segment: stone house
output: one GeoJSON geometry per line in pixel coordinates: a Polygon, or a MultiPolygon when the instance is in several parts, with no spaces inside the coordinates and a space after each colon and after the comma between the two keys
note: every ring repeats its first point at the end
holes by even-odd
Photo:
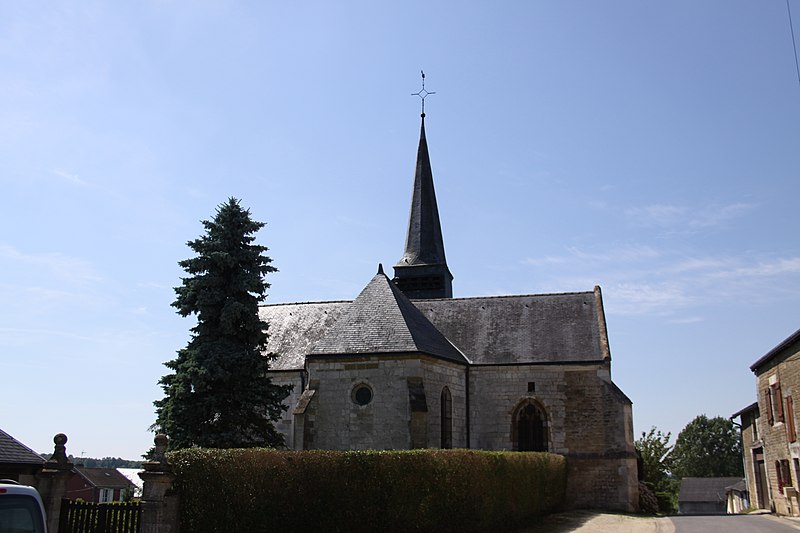
{"type": "Polygon", "coordinates": [[[600,288],[570,293],[453,298],[452,276],[446,261],[426,137],[423,112],[405,250],[390,280],[381,267],[354,300],[263,305],[259,313],[269,325],[268,351],[277,355],[269,372],[275,383],[292,385],[286,413],[277,426],[290,448],[341,450],[372,449],[457,448],[554,452],[568,457],[568,499],[571,506],[633,511],[638,507],[637,464],[633,440],[632,403],[612,381],[610,352],[600,288]]]}
{"type": "Polygon", "coordinates": [[[798,330],[755,362],[750,368],[756,377],[758,402],[734,414],[732,418],[740,417],[741,423],[745,472],[751,503],[761,508],[769,508],[782,515],[800,516],[800,502],[797,497],[800,486],[800,444],[797,437],[797,422],[793,397],[800,397],[800,330],[798,330]]]}

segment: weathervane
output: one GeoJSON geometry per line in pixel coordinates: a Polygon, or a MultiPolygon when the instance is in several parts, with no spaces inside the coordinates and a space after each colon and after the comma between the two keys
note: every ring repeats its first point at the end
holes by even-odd
{"type": "Polygon", "coordinates": [[[420,91],[416,93],[410,93],[414,96],[419,96],[421,99],[421,107],[422,111],[421,113],[421,117],[425,117],[424,107],[425,99],[428,95],[436,94],[435,92],[427,91],[425,88],[425,76],[424,71],[421,71],[422,81],[422,87],[420,91]]]}

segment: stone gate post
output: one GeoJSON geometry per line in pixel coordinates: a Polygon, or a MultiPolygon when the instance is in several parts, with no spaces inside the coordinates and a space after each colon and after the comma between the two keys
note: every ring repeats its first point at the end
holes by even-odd
{"type": "Polygon", "coordinates": [[[153,460],[143,463],[144,470],[138,474],[144,483],[141,502],[142,508],[142,518],[141,533],[179,533],[178,496],[172,489],[175,477],[165,455],[169,439],[163,434],[157,434],[154,439],[155,449],[153,460]]]}
{"type": "Polygon", "coordinates": [[[68,440],[66,434],[61,433],[54,435],[54,452],[49,460],[44,465],[42,470],[37,474],[38,480],[38,488],[44,504],[47,517],[47,525],[48,531],[57,532],[60,517],[61,501],[66,495],[68,481],[74,465],[67,458],[65,445],[68,440]]]}

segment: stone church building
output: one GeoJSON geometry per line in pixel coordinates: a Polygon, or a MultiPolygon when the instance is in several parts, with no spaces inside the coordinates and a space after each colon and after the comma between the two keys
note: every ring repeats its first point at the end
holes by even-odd
{"type": "Polygon", "coordinates": [[[275,383],[293,385],[284,417],[277,425],[289,448],[339,450],[435,448],[463,448],[489,450],[548,451],[566,456],[568,464],[568,505],[630,511],[638,507],[637,465],[633,441],[632,403],[612,381],[610,353],[600,288],[572,293],[453,298],[452,277],[446,259],[426,138],[423,112],[405,251],[395,266],[393,279],[380,268],[354,300],[262,305],[261,316],[269,325],[268,351],[278,355],[269,372],[275,383]]]}

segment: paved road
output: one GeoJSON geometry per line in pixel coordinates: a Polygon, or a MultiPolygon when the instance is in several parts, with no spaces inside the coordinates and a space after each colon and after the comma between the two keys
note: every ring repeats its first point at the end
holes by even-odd
{"type": "Polygon", "coordinates": [[[797,533],[800,529],[800,525],[788,520],[766,515],[722,515],[718,516],[681,516],[669,517],[675,528],[675,533],[797,533]]]}

